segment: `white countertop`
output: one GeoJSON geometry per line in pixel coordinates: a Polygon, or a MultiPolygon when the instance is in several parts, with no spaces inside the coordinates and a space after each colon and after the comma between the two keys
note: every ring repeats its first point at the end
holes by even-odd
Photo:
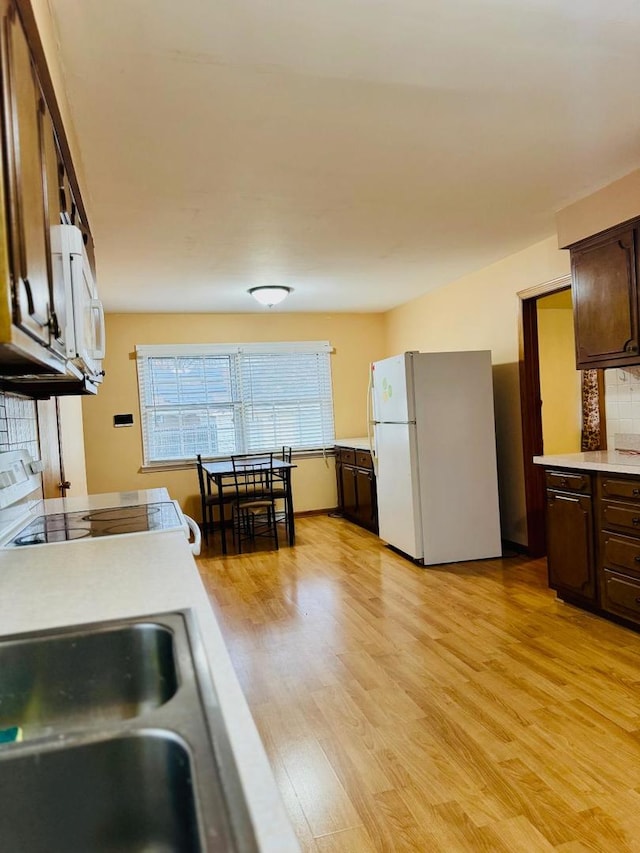
{"type": "Polygon", "coordinates": [[[161,502],[170,500],[170,495],[165,487],[123,492],[105,493],[90,495],[68,496],[64,498],[50,498],[41,502],[46,514],[87,510],[94,510],[113,507],[123,507],[161,502]]]}
{"type": "Polygon", "coordinates": [[[640,476],[640,454],[613,450],[564,454],[535,456],[532,461],[536,464],[551,467],[577,469],[615,473],[620,473],[640,476]]]}
{"type": "Polygon", "coordinates": [[[196,615],[214,684],[241,779],[260,850],[266,853],[299,853],[300,849],[285,812],[261,742],[235,674],[216,620],[184,534],[176,530],[140,535],[106,537],[0,551],[0,634],[4,635],[119,618],[125,618],[190,608],[196,615]]]}
{"type": "Polygon", "coordinates": [[[362,450],[370,450],[369,438],[366,436],[362,437],[336,439],[333,445],[337,446],[362,450]]]}

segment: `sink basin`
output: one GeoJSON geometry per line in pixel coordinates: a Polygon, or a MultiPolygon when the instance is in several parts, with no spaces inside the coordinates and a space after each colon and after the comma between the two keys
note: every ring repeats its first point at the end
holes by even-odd
{"type": "Polygon", "coordinates": [[[24,739],[109,721],[130,719],[167,702],[177,691],[177,677],[172,632],[161,625],[139,622],[122,626],[86,631],[61,632],[0,643],[0,729],[18,725],[22,727],[24,739]]]}
{"type": "Polygon", "coordinates": [[[200,634],[192,612],[187,610],[0,638],[0,729],[22,726],[22,740],[0,745],[0,850],[27,853],[179,853],[258,853],[255,835],[200,634]]]}
{"type": "MultiPolygon", "coordinates": [[[[18,754],[0,763],[0,835],[3,849],[33,853],[68,853],[72,851],[108,851],[112,853],[182,851],[186,853],[203,850],[199,839],[191,760],[185,745],[171,733],[153,732],[120,737],[56,750],[18,754]]],[[[210,843],[206,850],[229,849],[210,843]]]]}

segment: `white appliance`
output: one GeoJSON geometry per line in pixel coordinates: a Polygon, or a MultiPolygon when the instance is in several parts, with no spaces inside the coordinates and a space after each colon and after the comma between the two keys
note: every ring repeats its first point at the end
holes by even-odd
{"type": "Polygon", "coordinates": [[[490,351],[434,353],[407,352],[372,364],[370,382],[380,538],[421,564],[428,565],[501,556],[491,357],[490,351]]]}
{"type": "Polygon", "coordinates": [[[81,231],[77,226],[62,224],[51,227],[52,260],[55,286],[61,294],[56,303],[64,305],[65,315],[58,317],[58,334],[55,341],[65,357],[71,361],[88,377],[94,382],[102,382],[102,360],[105,355],[105,327],[103,306],[99,299],[81,231]]]}
{"type": "Polygon", "coordinates": [[[192,532],[191,552],[196,555],[200,554],[201,540],[200,529],[194,520],[183,513],[177,501],[169,499],[166,489],[155,489],[42,500],[38,497],[41,481],[42,463],[33,461],[26,450],[0,453],[0,548],[45,547],[62,543],[78,542],[98,537],[146,534],[182,530],[187,540],[192,532]]]}

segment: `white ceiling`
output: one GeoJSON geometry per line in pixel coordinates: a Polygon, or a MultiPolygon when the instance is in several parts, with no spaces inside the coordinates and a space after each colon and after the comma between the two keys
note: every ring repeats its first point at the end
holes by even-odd
{"type": "Polygon", "coordinates": [[[245,292],[251,286],[279,283],[295,290],[278,311],[383,311],[553,234],[555,210],[640,166],[640,2],[632,0],[224,0],[51,0],[67,87],[86,177],[85,195],[95,237],[101,294],[109,311],[264,311],[245,292]]]}

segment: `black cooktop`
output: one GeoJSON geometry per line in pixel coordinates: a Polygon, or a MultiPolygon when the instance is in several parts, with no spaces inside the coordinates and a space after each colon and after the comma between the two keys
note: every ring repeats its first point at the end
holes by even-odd
{"type": "Polygon", "coordinates": [[[144,505],[104,508],[39,516],[23,529],[8,543],[8,547],[46,544],[85,538],[91,538],[142,532],[148,532],[180,527],[181,523],[176,507],[172,502],[161,502],[144,505]]]}

